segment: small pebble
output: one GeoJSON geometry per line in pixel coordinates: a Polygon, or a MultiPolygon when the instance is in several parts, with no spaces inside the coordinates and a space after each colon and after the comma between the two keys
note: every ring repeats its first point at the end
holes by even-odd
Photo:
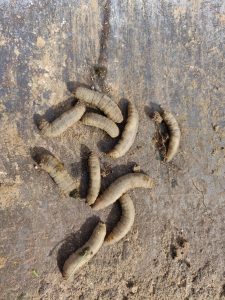
{"type": "Polygon", "coordinates": [[[139,165],[135,165],[133,168],[133,172],[137,172],[137,173],[141,171],[141,167],[139,165]]]}
{"type": "Polygon", "coordinates": [[[133,286],[131,289],[131,293],[133,294],[137,293],[138,289],[138,286],[133,286]]]}
{"type": "Polygon", "coordinates": [[[218,132],[219,128],[220,128],[219,125],[215,124],[212,125],[214,131],[217,132],[218,132]]]}

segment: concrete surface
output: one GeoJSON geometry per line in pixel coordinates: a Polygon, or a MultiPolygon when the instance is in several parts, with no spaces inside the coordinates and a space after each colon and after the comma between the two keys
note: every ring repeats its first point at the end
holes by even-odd
{"type": "MultiPolygon", "coordinates": [[[[114,299],[118,300],[133,299],[221,299],[225,297],[225,248],[225,195],[224,180],[225,136],[224,105],[225,93],[224,82],[225,2],[221,0],[135,0],[131,1],[63,0],[52,1],[24,0],[17,1],[0,0],[0,138],[0,171],[1,239],[0,262],[1,300],[16,299],[114,299]],[[130,194],[135,203],[136,215],[134,227],[127,237],[114,246],[102,248],[98,255],[69,282],[63,281],[59,269],[67,256],[88,238],[99,217],[113,227],[120,213],[117,207],[109,208],[96,215],[84,202],[87,180],[86,159],[89,148],[101,152],[101,166],[108,177],[103,178],[103,189],[121,174],[128,173],[135,162],[157,182],[153,191],[136,190],[130,194]],[[40,114],[51,120],[72,104],[71,91],[78,82],[97,87],[107,92],[118,102],[122,99],[129,99],[136,103],[140,116],[139,132],[131,151],[123,158],[113,161],[102,152],[112,147],[114,143],[100,131],[78,124],[56,139],[42,139],[35,125],[40,114]],[[152,140],[156,128],[148,113],[149,109],[158,103],[168,108],[176,115],[182,131],[181,149],[171,164],[165,164],[160,161],[158,152],[152,140]],[[74,176],[81,178],[81,199],[65,198],[46,172],[36,169],[31,155],[41,147],[47,149],[61,159],[74,176]],[[107,69],[107,78],[95,79],[92,67],[99,64],[107,69]]],[[[125,105],[123,100],[120,104],[124,111],[125,105]]]]}

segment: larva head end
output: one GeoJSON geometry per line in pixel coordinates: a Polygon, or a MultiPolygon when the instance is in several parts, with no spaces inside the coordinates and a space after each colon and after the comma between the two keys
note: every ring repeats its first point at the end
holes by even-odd
{"type": "Polygon", "coordinates": [[[91,206],[91,207],[94,211],[98,211],[99,209],[95,203],[89,206],[91,206]]]}
{"type": "Polygon", "coordinates": [[[98,197],[94,204],[91,205],[92,209],[95,211],[97,211],[103,208],[100,200],[97,199],[99,199],[98,197]]]}
{"type": "Polygon", "coordinates": [[[66,272],[64,271],[62,271],[62,276],[64,280],[68,280],[71,276],[66,272]]]}
{"type": "Polygon", "coordinates": [[[123,117],[121,113],[121,116],[117,118],[117,122],[115,123],[122,123],[123,121],[123,117]]]}
{"type": "Polygon", "coordinates": [[[116,159],[120,157],[120,155],[115,151],[113,150],[107,153],[111,158],[116,159]]]}
{"type": "Polygon", "coordinates": [[[104,237],[106,234],[106,224],[104,222],[100,221],[99,222],[97,226],[98,229],[97,229],[99,233],[104,233],[104,237]]]}

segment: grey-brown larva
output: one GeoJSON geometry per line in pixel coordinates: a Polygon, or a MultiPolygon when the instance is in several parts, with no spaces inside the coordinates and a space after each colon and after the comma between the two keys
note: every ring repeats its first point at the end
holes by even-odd
{"type": "Polygon", "coordinates": [[[41,158],[41,159],[39,164],[42,169],[49,173],[49,174],[54,180],[59,187],[65,195],[70,195],[71,192],[78,188],[78,181],[71,177],[65,168],[63,163],[58,160],[57,158],[50,154],[44,154],[41,158]]]}
{"type": "Polygon", "coordinates": [[[89,240],[80,248],[67,259],[64,264],[63,269],[62,276],[66,279],[70,278],[73,275],[84,265],[89,262],[90,259],[96,254],[103,244],[106,233],[106,225],[101,222],[100,221],[94,230],[89,240]]]}
{"type": "Polygon", "coordinates": [[[82,123],[86,125],[97,127],[105,131],[106,132],[113,138],[117,137],[119,134],[119,129],[118,127],[113,121],[106,117],[96,113],[85,113],[81,120],[82,123]]]}
{"type": "Polygon", "coordinates": [[[117,242],[123,238],[130,230],[134,222],[135,214],[135,210],[134,205],[132,200],[128,194],[124,194],[119,200],[119,202],[121,206],[122,212],[121,217],[119,221],[113,229],[111,233],[105,238],[104,244],[109,245],[113,244],[117,242]]]}
{"type": "Polygon", "coordinates": [[[74,93],[75,97],[84,102],[94,107],[96,107],[103,111],[107,117],[108,117],[112,120],[117,123],[121,123],[123,120],[123,116],[120,109],[116,103],[109,97],[105,94],[82,87],[78,87],[75,91],[74,93]]]}
{"type": "Polygon", "coordinates": [[[98,156],[94,153],[91,153],[88,163],[89,165],[89,185],[87,197],[87,202],[89,205],[93,204],[98,196],[100,189],[101,182],[100,163],[98,156]]]}
{"type": "Polygon", "coordinates": [[[104,208],[115,202],[117,200],[130,189],[141,188],[152,188],[154,184],[153,180],[147,175],[146,175],[142,173],[129,173],[118,178],[98,197],[92,207],[95,210],[99,210],[104,208]]]}
{"type": "Polygon", "coordinates": [[[124,129],[122,133],[122,135],[118,143],[108,154],[113,158],[118,158],[124,155],[131,147],[134,142],[138,129],[139,118],[137,110],[134,104],[130,102],[128,104],[128,115],[127,122],[124,129]]]}
{"type": "Polygon", "coordinates": [[[165,158],[164,159],[165,162],[167,162],[171,161],[177,152],[179,147],[181,134],[179,126],[175,118],[170,111],[163,110],[162,116],[164,121],[168,128],[169,132],[169,141],[167,149],[165,158]]]}
{"type": "Polygon", "coordinates": [[[65,112],[57,118],[51,123],[45,120],[42,121],[39,127],[39,130],[40,128],[42,134],[47,137],[55,137],[61,134],[66,130],[73,125],[79,120],[80,120],[83,115],[85,112],[85,105],[82,103],[78,102],[74,107],[69,110],[65,112]]]}

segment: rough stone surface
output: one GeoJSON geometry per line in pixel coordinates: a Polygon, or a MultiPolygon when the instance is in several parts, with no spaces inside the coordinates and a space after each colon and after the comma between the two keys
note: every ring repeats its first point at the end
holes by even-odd
{"type": "Polygon", "coordinates": [[[225,134],[224,107],[225,91],[224,84],[225,6],[223,0],[131,0],[127,1],[67,0],[0,0],[0,209],[1,244],[0,253],[0,300],[23,299],[82,299],[87,300],[124,299],[223,299],[225,295],[225,247],[225,193],[224,184],[225,134]],[[99,152],[104,173],[102,189],[120,175],[132,170],[137,165],[156,180],[156,186],[153,191],[139,190],[130,193],[135,204],[136,216],[134,227],[124,240],[111,247],[103,247],[93,260],[78,273],[71,282],[64,281],[59,270],[67,256],[88,239],[99,217],[112,227],[118,219],[119,210],[116,205],[96,214],[84,202],[87,180],[86,159],[89,149],[99,152]],[[95,128],[86,127],[79,123],[56,139],[43,139],[39,133],[36,124],[40,115],[51,121],[74,102],[71,92],[78,82],[106,92],[114,98],[125,112],[125,98],[135,102],[140,116],[139,132],[132,148],[126,156],[114,161],[107,157],[103,152],[112,148],[115,142],[95,128]],[[149,116],[150,109],[159,104],[171,110],[176,116],[182,130],[182,138],[179,152],[171,163],[166,164],[159,160],[159,155],[152,140],[156,128],[149,116]],[[63,161],[70,172],[76,177],[81,178],[80,199],[65,198],[48,175],[36,167],[32,155],[41,148],[47,149],[63,161]],[[93,72],[98,65],[102,74],[96,78],[93,72]]]}

